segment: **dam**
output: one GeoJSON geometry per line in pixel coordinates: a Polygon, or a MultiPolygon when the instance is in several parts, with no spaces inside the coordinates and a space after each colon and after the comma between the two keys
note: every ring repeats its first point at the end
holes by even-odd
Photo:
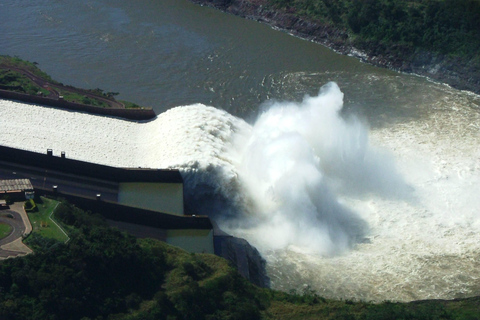
{"type": "MultiPolygon", "coordinates": [[[[179,169],[184,181],[185,210],[217,215],[219,222],[232,234],[245,238],[257,247],[266,261],[272,287],[281,290],[302,290],[305,283],[324,297],[373,301],[458,298],[479,295],[478,277],[480,250],[478,243],[480,170],[479,165],[480,96],[419,77],[376,68],[260,24],[181,0],[147,1],[92,1],[80,4],[74,0],[35,2],[5,0],[0,15],[5,26],[0,38],[5,54],[38,62],[40,67],[57,80],[83,88],[101,88],[122,93],[117,97],[155,108],[158,117],[150,122],[137,123],[31,106],[2,102],[0,109],[0,144],[41,153],[50,148],[71,158],[110,166],[179,169]],[[323,85],[335,81],[344,95],[342,109],[307,107],[323,85]],[[331,214],[318,215],[315,208],[322,208],[331,214]],[[283,124],[280,128],[272,125],[274,119],[283,124]]],[[[331,102],[340,100],[338,90],[331,102]]]]}
{"type": "MultiPolygon", "coordinates": [[[[176,169],[180,171],[184,184],[185,210],[195,208],[199,214],[210,214],[227,233],[246,239],[258,249],[267,262],[267,271],[274,288],[287,290],[308,279],[320,294],[329,297],[349,296],[365,299],[392,297],[402,300],[475,295],[479,290],[475,284],[478,244],[473,236],[478,226],[475,187],[480,180],[475,146],[478,142],[477,128],[473,126],[463,128],[463,141],[451,150],[448,136],[441,131],[433,131],[436,143],[426,143],[424,133],[414,127],[383,128],[369,131],[361,122],[338,117],[344,95],[336,85],[329,85],[318,96],[305,99],[302,103],[290,103],[274,106],[253,126],[223,111],[199,104],[174,108],[145,123],[103,117],[4,100],[0,100],[0,140],[9,147],[41,153],[49,146],[54,150],[63,150],[72,158],[108,166],[176,169]],[[426,161],[432,154],[437,154],[435,162],[426,161]],[[312,208],[323,208],[317,214],[312,208]],[[287,271],[289,278],[281,278],[287,271]]],[[[437,123],[448,124],[451,119],[446,111],[443,118],[436,117],[427,122],[431,128],[437,123]]],[[[475,124],[479,114],[468,113],[475,124]]]]}

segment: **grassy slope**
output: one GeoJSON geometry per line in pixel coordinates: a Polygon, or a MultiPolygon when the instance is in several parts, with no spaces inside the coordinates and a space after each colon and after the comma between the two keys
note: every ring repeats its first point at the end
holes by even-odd
{"type": "MultiPolygon", "coordinates": [[[[178,308],[185,304],[183,311],[190,309],[191,313],[182,313],[186,319],[243,319],[241,315],[245,315],[245,306],[241,304],[246,300],[260,310],[259,318],[266,319],[304,320],[309,319],[452,319],[477,319],[480,312],[480,298],[446,301],[423,301],[408,303],[395,303],[387,302],[376,304],[361,302],[330,300],[322,298],[308,290],[301,294],[293,294],[258,288],[242,279],[233,280],[237,282],[236,286],[232,286],[230,282],[237,277],[238,273],[223,259],[209,254],[190,254],[182,250],[154,240],[141,240],[140,244],[143,249],[165,252],[167,262],[170,267],[162,287],[164,295],[178,308]],[[218,307],[230,298],[239,306],[238,314],[231,310],[212,314],[207,312],[211,306],[201,304],[205,302],[201,294],[212,296],[217,304],[214,308],[218,307]]],[[[111,318],[121,320],[147,319],[149,315],[155,315],[161,303],[158,293],[152,300],[144,300],[137,310],[130,310],[130,314],[119,314],[111,318]]],[[[249,316],[255,318],[255,312],[249,316]]]]}
{"type": "Polygon", "coordinates": [[[36,95],[40,92],[48,97],[49,91],[37,85],[32,82],[24,75],[16,71],[4,69],[0,69],[0,85],[4,86],[9,90],[32,95],[36,95]]]}
{"type": "Polygon", "coordinates": [[[59,202],[54,200],[41,197],[39,201],[36,202],[38,211],[34,212],[28,213],[28,216],[32,225],[33,232],[38,233],[44,237],[54,239],[58,241],[63,242],[67,241],[68,237],[54,222],[51,218],[51,215],[54,210],[59,202]]]}
{"type": "Polygon", "coordinates": [[[38,76],[47,80],[52,83],[59,83],[54,80],[47,74],[37,67],[37,63],[23,60],[17,57],[12,57],[4,55],[0,55],[0,67],[10,67],[20,68],[28,71],[38,76]]]}

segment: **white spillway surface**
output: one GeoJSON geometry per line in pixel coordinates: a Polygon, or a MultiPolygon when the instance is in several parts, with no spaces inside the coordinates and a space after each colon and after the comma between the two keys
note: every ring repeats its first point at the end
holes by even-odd
{"type": "Polygon", "coordinates": [[[217,158],[220,163],[222,158],[213,155],[222,151],[223,143],[233,133],[230,129],[233,121],[245,126],[244,122],[217,109],[199,104],[171,109],[150,122],[136,122],[113,118],[68,111],[0,99],[0,144],[37,152],[45,153],[47,148],[53,149],[55,155],[59,155],[61,151],[65,151],[68,157],[80,160],[121,167],[136,167],[165,168],[186,166],[191,167],[200,166],[207,161],[210,165],[213,158],[217,158]]]}
{"type": "Polygon", "coordinates": [[[273,287],[286,290],[307,284],[326,297],[372,300],[408,300],[432,298],[450,298],[480,294],[480,117],[478,111],[455,105],[426,115],[422,118],[369,131],[365,125],[355,119],[345,120],[338,116],[343,95],[335,84],[329,84],[318,97],[308,98],[303,102],[275,105],[252,126],[226,112],[199,104],[171,109],[150,122],[134,122],[55,109],[4,100],[0,100],[0,144],[43,153],[50,147],[57,156],[63,150],[70,158],[123,167],[180,168],[185,178],[187,193],[203,194],[207,185],[210,192],[220,194],[243,214],[239,219],[220,221],[229,232],[242,236],[258,248],[267,260],[273,287]]]}

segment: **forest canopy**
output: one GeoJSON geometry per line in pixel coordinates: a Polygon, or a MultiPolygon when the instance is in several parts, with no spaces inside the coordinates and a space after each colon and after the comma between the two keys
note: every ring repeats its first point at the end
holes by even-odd
{"type": "Polygon", "coordinates": [[[387,45],[398,44],[411,49],[419,48],[448,55],[468,57],[479,61],[480,39],[480,0],[338,0],[266,0],[274,7],[278,9],[285,9],[298,15],[329,24],[347,31],[355,44],[360,45],[365,45],[371,42],[387,45]]]}
{"type": "Polygon", "coordinates": [[[478,319],[479,297],[449,301],[433,300],[408,303],[397,303],[387,302],[375,304],[348,300],[330,300],[321,297],[307,286],[300,292],[292,291],[288,293],[259,288],[245,280],[225,259],[209,254],[191,254],[162,242],[151,239],[137,239],[130,235],[109,227],[101,216],[86,212],[68,203],[61,203],[55,216],[69,232],[70,241],[66,243],[43,237],[37,233],[32,233],[26,242],[35,250],[34,254],[5,260],[0,263],[0,320],[132,320],[183,319],[203,320],[284,319],[440,319],[478,319]]]}

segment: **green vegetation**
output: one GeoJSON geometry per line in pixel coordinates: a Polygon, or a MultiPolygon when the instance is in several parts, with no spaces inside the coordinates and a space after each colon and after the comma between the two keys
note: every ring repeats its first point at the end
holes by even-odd
{"type": "Polygon", "coordinates": [[[458,56],[474,62],[480,65],[480,12],[480,0],[266,0],[270,5],[278,9],[282,9],[304,17],[337,27],[348,32],[355,45],[362,47],[377,45],[380,51],[396,46],[400,50],[411,53],[418,49],[454,56],[458,56]]]}
{"type": "MultiPolygon", "coordinates": [[[[34,212],[28,212],[28,216],[30,220],[32,227],[32,232],[40,235],[45,238],[54,239],[61,242],[64,242],[68,240],[68,237],[65,233],[52,219],[52,213],[60,202],[42,197],[41,197],[37,200],[36,211],[34,212]]],[[[30,245],[31,236],[26,239],[26,243],[30,245]]]]}
{"type": "Polygon", "coordinates": [[[56,99],[62,96],[65,101],[73,102],[102,108],[106,108],[110,107],[121,108],[125,106],[129,108],[142,108],[134,103],[125,101],[121,102],[116,101],[115,97],[120,93],[116,92],[104,92],[104,90],[98,88],[89,90],[75,88],[71,86],[67,86],[55,81],[49,76],[38,68],[37,64],[22,60],[17,57],[4,56],[0,55],[0,89],[23,93],[31,95],[40,95],[56,99]]]}
{"type": "Polygon", "coordinates": [[[35,201],[33,199],[29,199],[24,202],[24,208],[26,212],[36,212],[38,210],[35,201]]]}
{"type": "Polygon", "coordinates": [[[0,55],[0,68],[17,68],[25,70],[30,72],[52,83],[60,84],[54,80],[47,74],[37,67],[38,63],[34,62],[30,62],[25,60],[23,60],[18,57],[13,57],[4,55],[0,55]]]}
{"type": "Polygon", "coordinates": [[[0,69],[0,89],[9,90],[13,91],[32,95],[36,95],[40,93],[44,95],[48,95],[49,91],[44,89],[40,87],[34,83],[27,77],[19,72],[7,69],[0,69]]]}
{"type": "Polygon", "coordinates": [[[120,102],[122,102],[125,106],[125,108],[131,108],[135,109],[142,108],[140,109],[144,108],[134,103],[128,101],[120,100],[120,102]]]}
{"type": "MultiPolygon", "coordinates": [[[[190,254],[180,249],[152,239],[138,239],[107,226],[101,216],[92,214],[67,203],[59,203],[55,214],[57,219],[69,228],[71,239],[67,244],[33,233],[29,238],[29,244],[36,253],[24,257],[5,260],[0,263],[0,320],[26,319],[67,320],[72,319],[95,320],[214,319],[359,319],[478,319],[480,307],[480,297],[455,301],[422,301],[410,303],[386,303],[374,304],[361,302],[328,300],[321,297],[307,287],[302,293],[285,293],[256,287],[241,277],[224,259],[208,254],[190,254]]],[[[50,207],[50,202],[44,201],[45,207],[50,207]]]]}
{"type": "Polygon", "coordinates": [[[2,239],[8,236],[12,231],[12,227],[10,225],[0,222],[0,239],[2,239]]]}
{"type": "Polygon", "coordinates": [[[74,92],[63,90],[59,90],[60,95],[62,95],[64,100],[71,102],[79,103],[87,105],[90,105],[98,107],[102,107],[105,108],[110,106],[104,101],[96,99],[74,92]]]}
{"type": "Polygon", "coordinates": [[[206,319],[208,314],[213,319],[258,319],[261,301],[257,296],[262,292],[242,278],[224,259],[211,255],[193,255],[158,241],[150,240],[138,240],[134,237],[105,226],[105,222],[97,216],[86,213],[68,204],[63,204],[59,220],[71,227],[71,240],[66,244],[33,233],[29,244],[36,253],[22,258],[5,260],[0,265],[0,319],[166,319],[168,315],[172,319],[206,319]]]}

